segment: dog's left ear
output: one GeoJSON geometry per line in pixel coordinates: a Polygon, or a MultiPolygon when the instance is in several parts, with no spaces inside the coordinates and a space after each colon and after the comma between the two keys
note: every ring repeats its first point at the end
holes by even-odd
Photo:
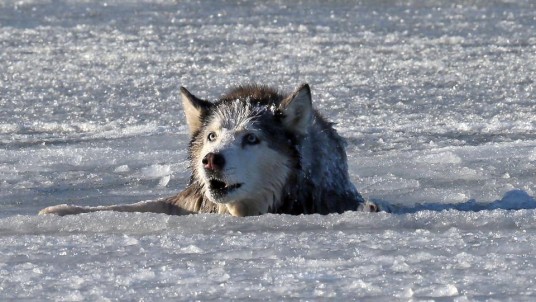
{"type": "Polygon", "coordinates": [[[187,123],[189,127],[191,136],[193,135],[201,129],[202,125],[202,120],[204,116],[208,111],[212,105],[210,102],[200,99],[191,94],[186,88],[182,87],[180,88],[183,106],[186,117],[187,123]]]}
{"type": "Polygon", "coordinates": [[[308,84],[302,84],[297,90],[282,101],[279,106],[279,110],[283,116],[283,124],[292,132],[299,134],[306,134],[308,128],[312,122],[313,116],[313,112],[310,88],[308,84]]]}

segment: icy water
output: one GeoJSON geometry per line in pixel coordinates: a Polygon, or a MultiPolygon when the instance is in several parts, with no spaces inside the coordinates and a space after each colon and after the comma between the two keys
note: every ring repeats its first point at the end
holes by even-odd
{"type": "Polygon", "coordinates": [[[0,1],[0,301],[203,300],[431,300],[448,301],[491,300],[532,301],[536,299],[536,65],[536,3],[532,1],[312,1],[249,2],[245,1],[0,1]],[[167,196],[182,190],[188,179],[186,152],[188,134],[179,98],[180,85],[201,97],[215,99],[232,86],[252,82],[268,84],[289,92],[305,81],[312,86],[314,104],[348,140],[350,175],[364,196],[388,206],[395,213],[293,216],[281,215],[241,218],[207,215],[176,217],[154,214],[98,213],[67,217],[35,216],[40,208],[61,203],[88,205],[126,203],[167,196]]]}

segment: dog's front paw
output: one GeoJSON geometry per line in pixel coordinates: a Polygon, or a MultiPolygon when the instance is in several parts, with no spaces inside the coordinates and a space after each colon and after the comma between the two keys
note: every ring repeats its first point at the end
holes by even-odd
{"type": "Polygon", "coordinates": [[[375,203],[367,200],[363,203],[360,204],[358,208],[359,211],[368,212],[379,212],[380,210],[379,206],[375,203]]]}
{"type": "Polygon", "coordinates": [[[69,205],[65,204],[61,204],[61,205],[52,206],[45,208],[40,211],[39,211],[38,215],[46,215],[51,214],[60,216],[69,215],[73,215],[83,213],[85,212],[83,208],[76,206],[69,205]]]}

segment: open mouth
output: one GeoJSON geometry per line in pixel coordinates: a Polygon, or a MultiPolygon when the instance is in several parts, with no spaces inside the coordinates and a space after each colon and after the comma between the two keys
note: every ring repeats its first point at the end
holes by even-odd
{"type": "Polygon", "coordinates": [[[210,191],[216,195],[223,196],[241,187],[243,185],[240,183],[238,183],[230,185],[220,180],[216,179],[210,179],[209,182],[209,187],[210,191]]]}

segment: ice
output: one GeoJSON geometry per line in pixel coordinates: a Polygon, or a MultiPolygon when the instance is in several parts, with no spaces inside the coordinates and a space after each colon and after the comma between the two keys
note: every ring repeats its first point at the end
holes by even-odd
{"type": "MultiPolygon", "coordinates": [[[[269,215],[242,219],[212,215],[177,217],[154,214],[100,213],[64,218],[17,216],[2,219],[3,258],[5,263],[14,262],[9,268],[10,278],[3,279],[4,296],[9,297],[35,294],[41,297],[57,298],[80,291],[91,297],[109,298],[174,297],[206,299],[219,296],[245,298],[266,295],[270,298],[293,296],[305,299],[315,297],[406,297],[425,298],[468,295],[473,297],[486,290],[515,294],[512,285],[528,286],[534,271],[530,258],[517,258],[516,255],[529,255],[534,246],[531,240],[536,224],[533,210],[509,211],[500,210],[489,213],[450,211],[441,215],[426,211],[408,215],[396,216],[385,214],[347,213],[340,215],[285,216],[269,215]],[[482,279],[493,280],[494,288],[484,286],[482,279]],[[55,291],[47,291],[46,284],[55,284],[55,291]],[[389,287],[382,285],[387,278],[390,283],[389,287]],[[46,276],[47,283],[39,281],[46,276]],[[157,287],[159,291],[147,290],[157,287]]],[[[0,272],[8,273],[5,266],[0,272]]]]}
{"type": "Polygon", "coordinates": [[[536,77],[536,9],[534,1],[368,1],[249,2],[149,1],[0,1],[0,285],[0,301],[8,300],[188,300],[449,300],[459,301],[492,300],[530,301],[535,299],[536,261],[536,116],[534,81],[536,77]],[[304,82],[311,84],[314,104],[348,141],[349,174],[362,194],[392,213],[352,213],[302,216],[270,215],[242,218],[207,215],[176,217],[154,214],[126,213],[92,213],[71,217],[35,216],[39,209],[55,204],[102,205],[133,202],[173,195],[188,183],[188,132],[181,106],[179,87],[184,86],[200,97],[212,100],[234,85],[256,82],[291,91],[304,82]]]}
{"type": "Polygon", "coordinates": [[[142,168],[140,172],[143,177],[152,178],[158,178],[164,176],[169,175],[170,171],[170,166],[168,165],[153,165],[146,167],[142,168]]]}

